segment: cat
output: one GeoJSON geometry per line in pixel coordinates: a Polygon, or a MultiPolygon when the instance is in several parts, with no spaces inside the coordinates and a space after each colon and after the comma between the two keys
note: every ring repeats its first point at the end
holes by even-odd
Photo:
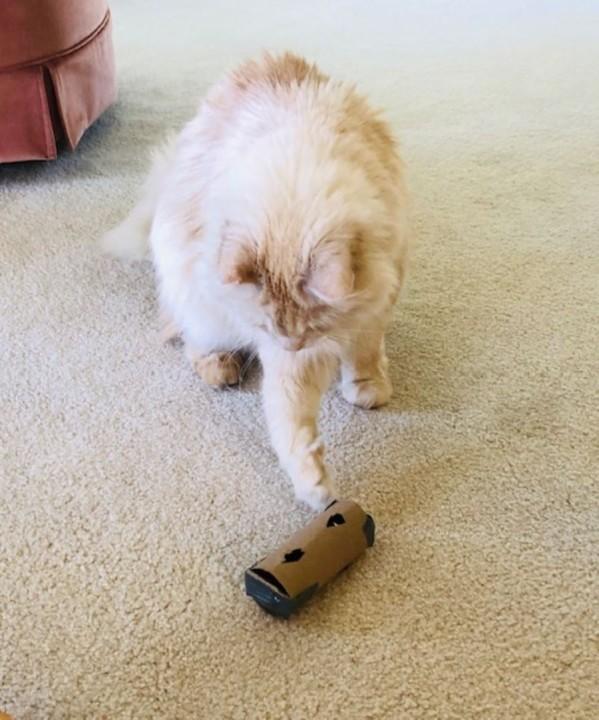
{"type": "Polygon", "coordinates": [[[321,398],[340,368],[340,391],[349,402],[368,409],[388,402],[392,392],[383,337],[405,277],[408,245],[407,202],[401,161],[389,127],[352,86],[333,80],[305,60],[291,53],[276,56],[266,53],[229,74],[209,92],[195,117],[157,153],[140,201],[125,220],[103,238],[104,250],[129,258],[151,257],[156,273],[165,340],[180,335],[194,370],[210,386],[228,386],[239,382],[241,352],[256,352],[262,364],[264,407],[272,444],[294,487],[297,498],[315,509],[322,509],[334,498],[334,488],[324,461],[324,450],[317,423],[321,398]]]}

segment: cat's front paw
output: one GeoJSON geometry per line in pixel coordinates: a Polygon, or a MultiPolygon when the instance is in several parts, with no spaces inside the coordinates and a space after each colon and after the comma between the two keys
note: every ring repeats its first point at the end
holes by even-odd
{"type": "Polygon", "coordinates": [[[317,448],[309,451],[297,464],[292,472],[292,476],[296,497],[314,510],[321,511],[335,498],[335,488],[329,476],[324,462],[322,445],[317,448]]]}
{"type": "Polygon", "coordinates": [[[331,482],[328,478],[325,482],[322,481],[315,485],[310,486],[306,485],[296,486],[295,491],[296,496],[299,500],[315,510],[321,512],[335,499],[336,495],[331,482]]]}
{"type": "Polygon", "coordinates": [[[371,409],[379,407],[389,402],[392,394],[392,386],[390,381],[386,374],[381,374],[372,377],[343,382],[341,389],[344,398],[349,402],[365,409],[371,409]]]}

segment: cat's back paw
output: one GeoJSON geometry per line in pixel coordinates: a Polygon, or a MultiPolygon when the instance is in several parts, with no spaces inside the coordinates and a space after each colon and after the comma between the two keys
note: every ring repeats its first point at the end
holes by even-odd
{"type": "Polygon", "coordinates": [[[236,385],[240,382],[240,365],[236,356],[234,353],[222,353],[217,352],[204,355],[194,355],[191,359],[192,366],[194,370],[206,384],[215,387],[224,387],[236,385]]]}

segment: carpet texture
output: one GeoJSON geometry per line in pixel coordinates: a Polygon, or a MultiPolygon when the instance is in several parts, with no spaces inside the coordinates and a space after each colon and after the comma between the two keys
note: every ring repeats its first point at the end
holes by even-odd
{"type": "Polygon", "coordinates": [[[18,720],[95,718],[352,719],[589,719],[599,717],[598,498],[599,121],[597,4],[592,2],[470,3],[369,1],[216,3],[113,0],[120,102],[87,133],[79,150],[52,163],[0,167],[0,707],[18,720]],[[238,390],[214,393],[193,376],[179,349],[159,345],[151,269],[96,256],[94,240],[127,213],[143,175],[149,146],[190,117],[200,96],[223,70],[263,47],[299,50],[339,77],[353,79],[385,108],[401,139],[413,196],[416,242],[408,291],[397,312],[388,345],[396,394],[390,407],[372,414],[350,407],[332,391],[321,415],[330,463],[344,495],[358,500],[378,521],[378,541],[365,557],[292,621],[274,621],[243,596],[243,570],[311,517],[297,503],[268,446],[260,404],[258,371],[238,390]]]}

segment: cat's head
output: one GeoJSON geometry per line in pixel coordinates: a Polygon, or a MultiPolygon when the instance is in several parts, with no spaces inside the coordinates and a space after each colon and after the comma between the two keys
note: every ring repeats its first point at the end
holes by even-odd
{"type": "Polygon", "coordinates": [[[284,230],[269,226],[262,237],[257,238],[249,235],[241,228],[227,227],[221,244],[218,265],[222,280],[226,285],[242,287],[244,301],[254,304],[252,315],[256,331],[267,334],[285,349],[295,351],[314,346],[322,338],[340,339],[346,321],[359,296],[356,284],[359,271],[360,235],[355,227],[340,228],[317,238],[301,237],[301,229],[292,230],[293,223],[284,230]]]}
{"type": "Polygon", "coordinates": [[[243,157],[236,159],[233,172],[227,174],[217,261],[221,281],[248,304],[247,318],[254,318],[258,332],[267,333],[280,345],[289,349],[309,347],[324,339],[341,340],[355,324],[356,315],[368,307],[373,308],[372,299],[378,293],[388,299],[390,286],[396,282],[396,275],[388,256],[393,230],[389,209],[380,186],[361,164],[340,155],[327,136],[318,138],[310,134],[301,140],[294,131],[274,139],[269,136],[251,144],[243,157]]]}

